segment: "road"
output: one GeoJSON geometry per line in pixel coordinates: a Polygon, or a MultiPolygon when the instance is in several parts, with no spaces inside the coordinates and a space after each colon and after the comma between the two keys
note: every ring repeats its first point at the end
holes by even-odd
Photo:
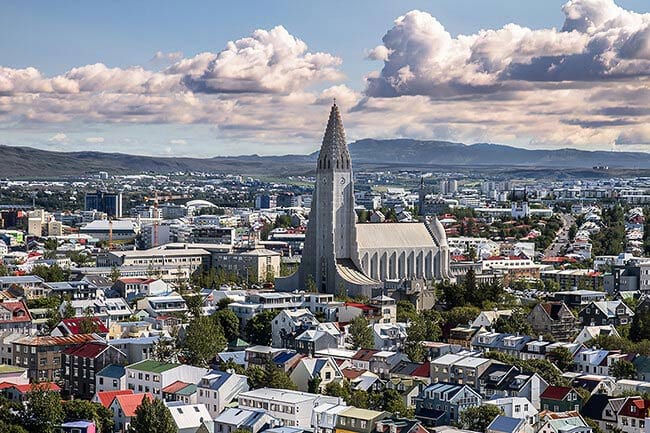
{"type": "Polygon", "coordinates": [[[562,213],[558,214],[558,215],[562,221],[562,227],[558,231],[554,240],[550,246],[544,251],[544,257],[554,257],[558,255],[561,249],[569,243],[569,239],[568,234],[570,228],[575,222],[574,217],[569,214],[562,213]]]}

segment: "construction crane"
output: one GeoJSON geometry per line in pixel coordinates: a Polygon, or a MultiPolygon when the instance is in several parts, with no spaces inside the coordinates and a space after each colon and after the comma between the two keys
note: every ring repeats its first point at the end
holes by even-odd
{"type": "Polygon", "coordinates": [[[113,249],[113,220],[111,216],[109,216],[108,219],[108,224],[109,228],[108,235],[108,249],[111,250],[113,249]]]}

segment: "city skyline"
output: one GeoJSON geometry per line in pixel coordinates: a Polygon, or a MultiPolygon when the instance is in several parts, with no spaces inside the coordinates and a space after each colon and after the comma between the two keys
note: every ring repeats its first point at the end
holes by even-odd
{"type": "Polygon", "coordinates": [[[126,4],[92,5],[56,9],[44,3],[8,3],[0,20],[0,144],[30,146],[53,150],[91,150],[156,155],[199,156],[306,153],[319,148],[323,111],[335,97],[345,113],[349,139],[398,137],[472,142],[493,142],[535,149],[571,147],[588,150],[646,150],[650,141],[648,79],[650,72],[650,7],[638,1],[576,0],[519,4],[513,1],[491,2],[360,2],[348,6],[335,2],[300,7],[286,2],[222,8],[217,5],[191,4],[186,7],[141,3],[125,11],[126,4]]]}

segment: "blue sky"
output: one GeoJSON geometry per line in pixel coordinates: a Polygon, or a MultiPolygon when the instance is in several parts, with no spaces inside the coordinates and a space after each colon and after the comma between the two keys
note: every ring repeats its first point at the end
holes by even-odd
{"type": "MultiPolygon", "coordinates": [[[[650,136],[643,118],[619,115],[628,106],[617,106],[616,116],[602,117],[612,98],[629,91],[630,82],[647,90],[647,56],[640,47],[631,67],[624,54],[625,74],[616,90],[609,70],[597,71],[598,77],[578,77],[574,74],[540,79],[521,65],[529,65],[546,56],[548,47],[516,64],[497,70],[486,85],[476,75],[448,78],[455,70],[445,71],[436,58],[440,54],[450,64],[459,60],[453,54],[464,44],[456,35],[475,35],[483,29],[499,29],[511,22],[522,28],[560,32],[566,17],[560,1],[467,0],[405,1],[318,1],[176,2],[153,1],[65,2],[4,0],[0,8],[0,64],[13,86],[0,109],[0,144],[30,145],[58,150],[92,149],[141,153],[208,156],[217,154],[306,152],[315,149],[327,112],[324,100],[338,94],[348,104],[344,109],[349,138],[406,136],[464,141],[493,141],[527,147],[573,147],[607,149],[618,146],[642,151],[650,136]],[[45,99],[42,86],[18,84],[17,71],[35,67],[41,79],[63,76],[75,68],[98,63],[123,70],[135,67],[154,72],[204,52],[219,54],[229,42],[250,36],[258,29],[269,31],[279,25],[306,45],[306,53],[324,52],[339,61],[307,62],[318,72],[294,85],[257,84],[252,91],[238,92],[199,88],[165,89],[162,95],[149,91],[136,102],[123,96],[134,91],[97,85],[83,96],[49,90],[45,99]],[[519,106],[542,106],[568,92],[593,104],[595,109],[571,117],[572,107],[565,105],[559,108],[565,115],[553,117],[551,109],[531,111],[529,120],[539,123],[539,127],[508,133],[509,112],[504,112],[501,126],[494,126],[499,119],[478,118],[485,107],[477,102],[494,104],[516,112],[519,106]],[[416,9],[424,14],[404,21],[386,48],[395,58],[372,54],[373,60],[366,59],[399,17],[416,9]],[[202,113],[185,116],[165,110],[178,102],[163,98],[190,91],[197,101],[182,101],[191,108],[203,103],[202,113]],[[90,115],[89,108],[110,93],[116,105],[126,104],[148,114],[140,120],[131,113],[121,113],[112,105],[90,115]],[[444,53],[434,30],[436,22],[444,26],[456,45],[444,53]],[[408,90],[396,89],[397,70],[408,71],[408,90]],[[432,60],[421,64],[410,50],[415,45],[432,60]],[[563,137],[545,132],[553,122],[564,128],[563,137]],[[175,53],[168,61],[152,59],[156,52],[175,53]],[[531,86],[549,96],[532,100],[531,86]],[[38,98],[29,109],[26,98],[38,98]],[[579,83],[573,86],[557,85],[568,81],[579,83]],[[367,74],[376,79],[371,83],[364,80],[367,74]],[[295,130],[286,129],[293,118],[295,130]],[[450,112],[464,113],[460,117],[449,116],[450,112]],[[219,111],[213,118],[204,114],[219,111]],[[388,123],[377,112],[392,120],[388,123]],[[435,118],[429,113],[444,113],[435,118]]],[[[648,44],[643,28],[632,15],[650,12],[650,2],[638,0],[618,0],[610,16],[626,15],[623,23],[617,25],[648,44]]],[[[588,41],[611,29],[604,19],[599,29],[580,30],[585,36],[568,42],[578,45],[570,52],[558,54],[564,64],[582,59],[576,55],[590,49],[588,41]]],[[[575,13],[594,14],[612,0],[580,0],[575,13]]],[[[477,50],[461,64],[465,67],[486,52],[477,50]]],[[[505,56],[489,52],[487,63],[501,62],[505,56]]],[[[607,52],[628,52],[629,40],[607,52]]],[[[630,113],[645,113],[645,103],[639,102],[630,113]]],[[[532,34],[530,40],[541,40],[548,35],[532,34]]]]}

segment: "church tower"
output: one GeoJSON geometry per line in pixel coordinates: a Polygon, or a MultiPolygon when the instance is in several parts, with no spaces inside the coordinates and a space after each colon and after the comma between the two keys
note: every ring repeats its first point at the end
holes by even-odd
{"type": "Polygon", "coordinates": [[[301,285],[307,287],[310,276],[319,292],[338,293],[336,260],[346,259],[357,260],[354,256],[356,241],[355,231],[356,215],[354,208],[354,192],[351,159],[338,106],[334,103],[331,109],[317,162],[316,182],[306,236],[300,275],[301,285]]]}

